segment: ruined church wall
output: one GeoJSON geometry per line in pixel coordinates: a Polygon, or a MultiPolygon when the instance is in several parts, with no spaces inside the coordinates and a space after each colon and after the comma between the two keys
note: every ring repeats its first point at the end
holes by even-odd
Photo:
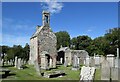
{"type": "Polygon", "coordinates": [[[30,64],[34,64],[34,62],[37,58],[38,54],[37,51],[38,53],[38,42],[37,44],[38,40],[37,42],[37,37],[33,38],[30,40],[30,64]]]}

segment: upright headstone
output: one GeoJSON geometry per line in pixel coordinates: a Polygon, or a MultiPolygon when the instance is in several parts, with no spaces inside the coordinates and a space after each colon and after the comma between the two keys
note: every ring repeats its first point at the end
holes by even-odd
{"type": "Polygon", "coordinates": [[[79,70],[78,59],[78,58],[75,54],[73,60],[73,65],[72,70],[79,70]]]}
{"type": "Polygon", "coordinates": [[[115,81],[116,80],[118,80],[119,76],[118,74],[119,70],[118,72],[119,68],[113,67],[111,69],[111,79],[115,81]]]}
{"type": "Polygon", "coordinates": [[[100,65],[105,59],[105,57],[101,55],[100,58],[100,65]]]}
{"type": "Polygon", "coordinates": [[[0,66],[2,66],[2,58],[0,56],[0,66]]]}
{"type": "Polygon", "coordinates": [[[76,69],[78,61],[76,60],[78,59],[76,55],[74,55],[73,67],[75,67],[76,69]]]}
{"type": "Polygon", "coordinates": [[[18,59],[16,55],[15,60],[15,67],[17,67],[18,63],[18,59]]]}
{"type": "Polygon", "coordinates": [[[52,67],[52,63],[53,63],[51,58],[50,57],[49,67],[51,68],[52,67]]]}
{"type": "Polygon", "coordinates": [[[90,59],[90,64],[89,65],[90,67],[94,67],[95,65],[95,60],[92,56],[90,59]]]}
{"type": "Polygon", "coordinates": [[[101,67],[101,80],[110,80],[110,68],[109,63],[106,59],[102,62],[101,67]]]}
{"type": "Polygon", "coordinates": [[[63,58],[60,58],[60,63],[63,64],[63,58]]]}
{"type": "Polygon", "coordinates": [[[88,56],[85,61],[85,66],[89,66],[90,58],[88,56]]]}
{"type": "Polygon", "coordinates": [[[22,69],[21,58],[18,58],[18,63],[17,67],[18,69],[22,69]]]}
{"type": "Polygon", "coordinates": [[[77,63],[79,67],[80,63],[80,57],[77,58],[78,62],[79,63],[77,63]]]}
{"type": "Polygon", "coordinates": [[[109,62],[110,66],[110,67],[114,67],[115,63],[115,58],[113,54],[109,54],[108,56],[107,54],[107,61],[109,62]]]}
{"type": "Polygon", "coordinates": [[[119,58],[119,48],[117,48],[117,58],[119,58]]]}
{"type": "Polygon", "coordinates": [[[2,59],[1,64],[2,62],[2,66],[4,66],[4,59],[2,59]]]}
{"type": "Polygon", "coordinates": [[[67,67],[68,65],[68,57],[65,58],[64,66],[67,67]]]}
{"type": "Polygon", "coordinates": [[[35,68],[38,75],[41,76],[41,68],[37,60],[35,60],[34,63],[35,68]]]}
{"type": "Polygon", "coordinates": [[[96,66],[100,65],[100,57],[99,56],[95,56],[95,65],[98,65],[96,66]]]}
{"type": "Polygon", "coordinates": [[[78,59],[80,60],[80,65],[86,65],[84,63],[85,59],[83,58],[78,59]]]}

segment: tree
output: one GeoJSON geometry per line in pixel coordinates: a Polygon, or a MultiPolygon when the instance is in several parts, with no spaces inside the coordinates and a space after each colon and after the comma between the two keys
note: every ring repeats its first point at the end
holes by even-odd
{"type": "Polygon", "coordinates": [[[86,35],[82,36],[78,36],[77,39],[78,44],[76,45],[78,45],[77,49],[82,49],[86,50],[86,48],[91,44],[89,43],[93,40],[88,36],[84,36],[86,35]]]}
{"type": "Polygon", "coordinates": [[[55,33],[55,34],[57,38],[57,49],[59,49],[61,45],[64,47],[69,47],[70,45],[70,34],[69,36],[68,32],[64,31],[62,31],[55,33]]]}
{"type": "Polygon", "coordinates": [[[117,47],[120,48],[120,28],[114,28],[112,29],[107,30],[107,32],[104,37],[105,37],[105,39],[109,41],[109,45],[108,43],[109,46],[109,50],[108,48],[106,53],[109,53],[116,54],[116,49],[117,47]]]}
{"type": "Polygon", "coordinates": [[[28,44],[27,42],[24,48],[24,55],[23,60],[24,58],[27,62],[29,59],[30,48],[28,44]]]}
{"type": "Polygon", "coordinates": [[[14,57],[14,53],[13,48],[10,48],[7,52],[7,60],[8,60],[12,59],[13,61],[14,57]]]}

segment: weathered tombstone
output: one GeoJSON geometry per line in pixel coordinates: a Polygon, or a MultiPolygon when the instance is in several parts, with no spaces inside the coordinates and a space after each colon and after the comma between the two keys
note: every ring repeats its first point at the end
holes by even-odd
{"type": "Polygon", "coordinates": [[[84,58],[80,58],[80,65],[84,65],[84,58]]]}
{"type": "Polygon", "coordinates": [[[95,65],[98,66],[100,65],[100,57],[99,56],[95,56],[95,65]]]}
{"type": "Polygon", "coordinates": [[[73,65],[72,70],[79,70],[78,59],[79,58],[75,55],[72,57],[74,57],[73,60],[73,65]]]}
{"type": "Polygon", "coordinates": [[[63,64],[63,58],[60,58],[60,63],[63,64]]]}
{"type": "Polygon", "coordinates": [[[101,55],[100,60],[100,65],[105,59],[105,57],[101,55]]]}
{"type": "Polygon", "coordinates": [[[4,59],[1,60],[2,66],[4,66],[4,59]]]}
{"type": "Polygon", "coordinates": [[[117,48],[117,58],[119,58],[119,48],[117,48]]]}
{"type": "Polygon", "coordinates": [[[2,58],[0,56],[0,66],[2,66],[2,58]]]}
{"type": "Polygon", "coordinates": [[[95,67],[87,67],[83,66],[81,69],[80,78],[80,82],[92,82],[92,81],[94,78],[95,71],[95,67]]]}
{"type": "Polygon", "coordinates": [[[52,63],[53,63],[51,58],[50,57],[49,67],[51,68],[52,67],[52,63]]]}
{"type": "Polygon", "coordinates": [[[15,67],[17,67],[18,63],[18,59],[16,55],[15,60],[15,67]]]}
{"type": "Polygon", "coordinates": [[[37,60],[35,60],[34,63],[35,68],[38,75],[41,76],[41,69],[39,64],[37,60]]]}
{"type": "Polygon", "coordinates": [[[85,66],[89,66],[89,64],[90,58],[88,56],[85,61],[85,66]]]}
{"type": "Polygon", "coordinates": [[[77,63],[79,67],[80,63],[80,57],[77,58],[78,63],[77,63]]]}
{"type": "Polygon", "coordinates": [[[106,59],[102,62],[101,67],[101,80],[110,80],[110,68],[109,63],[106,59]]]}
{"type": "Polygon", "coordinates": [[[17,67],[18,69],[22,69],[21,58],[18,58],[18,63],[17,67]]]}
{"type": "Polygon", "coordinates": [[[10,59],[9,65],[13,65],[13,61],[14,60],[10,59]]]}
{"type": "Polygon", "coordinates": [[[64,66],[67,67],[68,65],[68,57],[66,57],[65,60],[64,66]]]}
{"type": "Polygon", "coordinates": [[[90,64],[89,65],[90,67],[94,67],[95,65],[95,60],[92,56],[90,59],[90,64]]]}
{"type": "Polygon", "coordinates": [[[119,68],[113,67],[111,69],[111,79],[114,80],[118,80],[119,77],[118,72],[119,68]]]}
{"type": "Polygon", "coordinates": [[[108,56],[107,54],[107,61],[109,62],[110,66],[110,67],[114,67],[115,63],[114,55],[113,54],[109,54],[108,56]]]}

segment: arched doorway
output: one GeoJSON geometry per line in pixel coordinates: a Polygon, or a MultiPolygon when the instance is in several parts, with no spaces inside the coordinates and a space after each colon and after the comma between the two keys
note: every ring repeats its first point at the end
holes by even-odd
{"type": "Polygon", "coordinates": [[[65,60],[64,56],[65,58],[65,52],[64,51],[60,51],[58,52],[57,61],[59,61],[59,64],[64,64],[65,60]]]}

